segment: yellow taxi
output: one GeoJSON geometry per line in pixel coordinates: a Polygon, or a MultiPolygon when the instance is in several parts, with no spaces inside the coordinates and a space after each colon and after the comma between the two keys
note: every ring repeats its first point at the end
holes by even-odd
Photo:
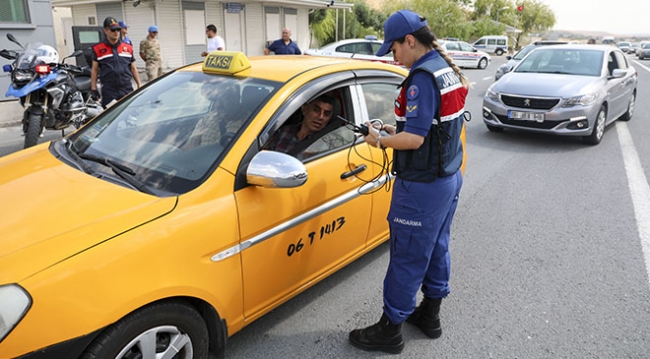
{"type": "Polygon", "coordinates": [[[211,53],[203,63],[180,68],[132,93],[76,132],[59,141],[41,145],[0,158],[0,234],[0,358],[207,358],[209,354],[223,355],[228,338],[253,321],[384,242],[388,237],[387,213],[391,194],[382,188],[391,178],[382,175],[387,167],[382,150],[369,146],[350,128],[376,118],[394,124],[393,103],[407,70],[392,65],[324,57],[278,56],[249,58],[238,52],[211,53]],[[280,128],[298,123],[302,106],[325,93],[333,99],[331,121],[302,147],[300,156],[268,150],[268,142],[280,128]]]}

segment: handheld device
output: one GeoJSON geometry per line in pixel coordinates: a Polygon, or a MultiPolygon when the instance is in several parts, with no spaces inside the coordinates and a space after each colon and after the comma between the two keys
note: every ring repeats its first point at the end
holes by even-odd
{"type": "MultiPolygon", "coordinates": [[[[365,137],[369,134],[369,130],[367,126],[364,124],[358,125],[347,119],[337,114],[337,118],[341,121],[352,127],[353,131],[361,134],[365,137]]],[[[383,130],[377,130],[376,128],[372,127],[369,129],[371,130],[378,134],[382,136],[388,136],[387,132],[383,130]]],[[[372,120],[375,121],[380,121],[378,120],[372,120]]]]}

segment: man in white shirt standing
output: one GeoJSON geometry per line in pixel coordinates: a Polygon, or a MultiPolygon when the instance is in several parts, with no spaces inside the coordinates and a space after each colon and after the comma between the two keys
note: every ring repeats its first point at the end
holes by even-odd
{"type": "Polygon", "coordinates": [[[215,25],[211,24],[206,27],[206,34],[208,38],[207,50],[202,52],[200,56],[204,57],[211,52],[216,50],[223,51],[225,50],[225,43],[222,37],[217,35],[217,29],[215,25]]]}

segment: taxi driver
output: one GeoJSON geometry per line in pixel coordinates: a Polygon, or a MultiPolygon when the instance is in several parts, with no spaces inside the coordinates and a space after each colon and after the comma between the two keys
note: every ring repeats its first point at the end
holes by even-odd
{"type": "Polygon", "coordinates": [[[324,129],[331,119],[333,112],[334,98],[328,95],[322,95],[310,102],[305,104],[301,107],[302,121],[294,125],[290,125],[282,127],[275,133],[265,148],[266,149],[287,153],[292,155],[299,159],[304,158],[303,154],[299,154],[302,150],[306,148],[306,144],[312,143],[312,137],[324,129]]]}

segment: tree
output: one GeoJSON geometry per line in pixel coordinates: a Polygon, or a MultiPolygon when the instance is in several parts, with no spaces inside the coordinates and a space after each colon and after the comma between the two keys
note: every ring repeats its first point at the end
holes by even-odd
{"type": "Polygon", "coordinates": [[[547,5],[536,0],[526,0],[524,11],[517,11],[514,26],[523,32],[518,33],[516,37],[517,46],[522,36],[532,33],[546,32],[554,26],[556,22],[555,16],[553,12],[547,5]]]}
{"type": "Polygon", "coordinates": [[[309,14],[310,42],[310,47],[318,47],[321,44],[327,43],[328,39],[332,38],[336,24],[333,14],[333,10],[325,9],[319,9],[314,11],[309,14]],[[319,43],[314,46],[311,39],[314,39],[319,43]]]}
{"type": "Polygon", "coordinates": [[[404,2],[396,1],[388,1],[384,3],[383,11],[389,14],[402,9],[409,9],[416,12],[427,19],[428,23],[436,38],[449,37],[454,37],[466,39],[471,33],[473,29],[472,25],[469,21],[469,15],[464,6],[467,1],[457,0],[405,0],[404,2]]]}

